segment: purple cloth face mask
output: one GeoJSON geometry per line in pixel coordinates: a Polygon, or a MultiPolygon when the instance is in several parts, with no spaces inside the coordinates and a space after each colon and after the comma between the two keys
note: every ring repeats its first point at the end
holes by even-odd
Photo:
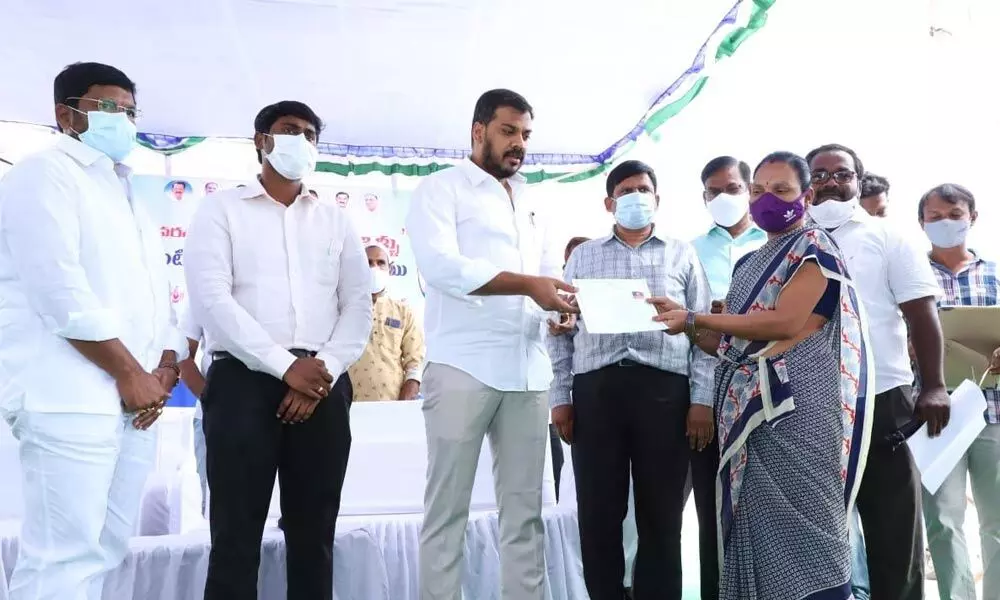
{"type": "Polygon", "coordinates": [[[750,204],[750,213],[755,223],[762,229],[770,233],[779,233],[786,230],[794,223],[803,218],[805,211],[805,206],[803,201],[804,193],[790,203],[769,192],[766,192],[755,201],[750,204]]]}

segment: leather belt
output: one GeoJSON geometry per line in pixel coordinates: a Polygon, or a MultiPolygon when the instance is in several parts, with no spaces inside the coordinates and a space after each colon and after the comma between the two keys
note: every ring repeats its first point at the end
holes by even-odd
{"type": "Polygon", "coordinates": [[[621,359],[608,366],[627,368],[642,367],[648,366],[633,360],[629,359],[621,359]]]}
{"type": "MultiPolygon", "coordinates": [[[[287,350],[292,354],[298,358],[315,357],[318,352],[294,348],[287,350]]],[[[229,352],[225,351],[217,351],[212,354],[213,360],[232,359],[239,360],[229,352]]]]}

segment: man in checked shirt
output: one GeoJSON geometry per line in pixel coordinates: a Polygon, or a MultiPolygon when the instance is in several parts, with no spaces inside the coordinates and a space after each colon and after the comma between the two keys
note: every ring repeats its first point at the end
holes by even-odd
{"type": "MultiPolygon", "coordinates": [[[[966,481],[969,476],[979,518],[983,561],[983,598],[1000,598],[1000,394],[995,383],[983,389],[987,402],[986,420],[988,424],[935,494],[930,496],[924,489],[923,504],[928,544],[935,569],[940,596],[952,600],[976,600],[975,582],[963,531],[967,504],[966,481]]],[[[977,217],[975,198],[970,191],[960,185],[944,184],[930,190],[919,202],[918,219],[932,245],[930,263],[943,292],[939,306],[998,306],[997,264],[981,258],[968,249],[966,236],[977,217]]],[[[1000,375],[1000,347],[991,356],[990,373],[1000,375]]]]}
{"type": "MultiPolygon", "coordinates": [[[[683,336],[668,336],[659,331],[614,335],[589,334],[584,314],[567,334],[549,336],[549,350],[555,376],[550,395],[553,422],[564,439],[572,444],[584,577],[590,597],[595,600],[624,598],[622,524],[626,512],[631,469],[639,544],[633,576],[634,598],[679,599],[681,595],[681,526],[690,451],[703,451],[713,438],[712,382],[715,359],[692,347],[683,336]]],[[[690,310],[710,312],[712,299],[707,278],[692,246],[657,233],[652,222],[659,203],[654,170],[640,161],[626,161],[612,170],[607,179],[605,206],[617,222],[610,235],[583,243],[570,255],[564,276],[565,280],[600,278],[645,279],[654,296],[668,296],[690,310]]]]}

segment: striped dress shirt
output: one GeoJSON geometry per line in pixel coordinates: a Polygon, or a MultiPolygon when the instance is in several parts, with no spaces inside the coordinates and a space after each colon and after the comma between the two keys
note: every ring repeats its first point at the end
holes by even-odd
{"type": "MultiPolygon", "coordinates": [[[[979,258],[974,253],[974,260],[962,268],[958,273],[954,273],[944,266],[930,260],[931,265],[943,293],[938,303],[939,307],[950,306],[998,306],[998,284],[996,274],[996,263],[979,258]]],[[[989,424],[1000,424],[1000,392],[995,385],[994,387],[983,390],[987,403],[986,419],[989,424]]]]}
{"type": "MultiPolygon", "coordinates": [[[[715,359],[692,345],[684,335],[668,335],[661,331],[620,334],[591,334],[586,329],[586,318],[581,315],[573,332],[558,336],[549,336],[548,345],[554,373],[554,381],[550,394],[550,404],[554,406],[570,404],[573,375],[591,372],[627,359],[665,371],[690,377],[691,403],[712,406],[715,359]]],[[[586,242],[574,249],[566,266],[564,280],[571,282],[576,279],[646,279],[652,295],[669,297],[694,312],[710,312],[712,297],[708,281],[692,245],[654,233],[636,248],[630,247],[614,234],[586,242]]]]}

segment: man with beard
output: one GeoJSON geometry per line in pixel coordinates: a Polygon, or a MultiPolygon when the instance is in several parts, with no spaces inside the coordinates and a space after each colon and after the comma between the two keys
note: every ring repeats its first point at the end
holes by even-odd
{"type": "Polygon", "coordinates": [[[865,175],[862,163],[851,149],[832,143],[808,153],[815,199],[808,213],[819,226],[829,230],[841,248],[864,305],[873,346],[876,397],[871,441],[857,503],[863,526],[873,597],[912,600],[923,599],[924,554],[921,527],[921,480],[908,446],[891,442],[894,433],[907,426],[914,418],[927,423],[930,436],[937,436],[948,423],[950,404],[943,377],[943,340],[935,302],[941,291],[923,250],[911,239],[889,228],[883,220],[873,218],[859,206],[859,180],[865,175]],[[922,386],[914,404],[911,386],[914,378],[907,349],[908,324],[922,386]]]}
{"type": "Polygon", "coordinates": [[[423,524],[420,536],[419,576],[422,600],[460,600],[463,556],[470,499],[483,436],[488,434],[494,459],[493,467],[500,520],[501,599],[541,600],[545,597],[543,528],[541,516],[542,479],[547,433],[547,393],[553,375],[545,347],[546,309],[566,313],[578,312],[558,292],[575,290],[557,278],[560,273],[559,253],[552,251],[524,196],[526,181],[519,174],[532,128],[533,109],[521,95],[508,90],[492,90],[482,95],[476,105],[471,127],[472,151],[470,159],[426,177],[413,195],[406,226],[418,266],[427,286],[425,317],[427,364],[423,377],[424,413],[428,452],[428,464],[423,524]]]}

